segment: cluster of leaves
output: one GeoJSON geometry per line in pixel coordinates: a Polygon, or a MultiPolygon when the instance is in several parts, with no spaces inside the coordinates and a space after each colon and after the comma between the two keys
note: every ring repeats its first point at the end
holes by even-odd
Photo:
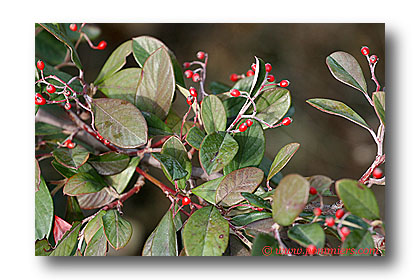
{"type": "MultiPolygon", "coordinates": [[[[144,244],[142,254],[150,256],[179,256],[262,255],[264,246],[284,246],[281,237],[288,247],[306,247],[312,244],[319,248],[326,246],[327,235],[340,242],[339,228],[344,224],[352,230],[341,248],[374,248],[372,235],[376,233],[370,222],[380,220],[377,202],[371,190],[357,181],[345,179],[335,182],[335,191],[351,214],[336,222],[338,226],[328,227],[323,224],[325,216],[315,217],[306,206],[322,196],[335,196],[330,188],[334,181],[322,175],[306,177],[293,173],[282,178],[280,172],[299,148],[299,143],[291,143],[281,148],[272,162],[264,156],[266,144],[264,130],[270,127],[256,121],[246,132],[234,133],[227,130],[247,100],[230,97],[229,90],[235,88],[256,97],[256,117],[271,125],[278,123],[288,112],[291,106],[291,96],[289,90],[275,86],[263,88],[267,75],[262,58],[256,58],[257,71],[254,76],[241,79],[232,87],[219,83],[211,83],[212,92],[193,108],[198,122],[181,117],[171,109],[175,93],[188,97],[182,70],[173,53],[160,40],[147,36],[141,36],[125,42],[115,49],[105,63],[93,84],[105,97],[92,97],[94,130],[110,142],[115,150],[99,154],[80,140],[74,150],[54,145],[66,137],[61,129],[44,123],[36,123],[36,135],[53,158],[51,164],[62,177],[59,181],[46,183],[36,160],[35,227],[36,255],[74,256],[105,256],[109,245],[118,250],[128,243],[132,234],[132,226],[119,211],[108,206],[122,197],[132,181],[137,167],[142,161],[142,157],[131,153],[146,147],[151,140],[164,139],[160,152],[152,152],[151,156],[158,161],[164,174],[176,189],[176,194],[167,194],[173,203],[144,244]],[[64,220],[54,215],[52,195],[47,185],[55,185],[53,192],[61,188],[67,200],[66,215],[64,220]],[[192,150],[197,150],[199,163],[205,174],[217,178],[203,182],[193,176],[192,150]],[[129,55],[133,55],[139,67],[123,68],[129,55]],[[191,197],[195,202],[186,206],[179,205],[179,195],[191,197]],[[86,217],[81,209],[96,209],[95,213],[86,217]],[[318,195],[309,195],[310,186],[317,189],[318,195]],[[180,209],[186,213],[186,220],[181,218],[180,209]],[[271,191],[270,182],[278,186],[271,191]],[[197,187],[190,182],[201,182],[197,187]]],[[[63,28],[58,43],[69,41],[63,28]]],[[[39,37],[44,32],[37,34],[37,43],[52,40],[39,37]]],[[[65,47],[70,48],[73,56],[78,57],[72,45],[64,43],[65,47]]],[[[335,242],[328,241],[329,248],[335,242]]]]}

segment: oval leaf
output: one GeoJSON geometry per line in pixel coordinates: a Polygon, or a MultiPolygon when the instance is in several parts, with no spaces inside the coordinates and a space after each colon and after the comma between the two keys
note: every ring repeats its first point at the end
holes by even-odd
{"type": "Polygon", "coordinates": [[[274,221],[280,225],[285,226],[292,224],[294,220],[303,210],[308,200],[309,190],[309,182],[303,177],[297,174],[291,174],[286,176],[281,180],[279,184],[275,190],[273,197],[273,215],[274,221]]]}
{"type": "Polygon", "coordinates": [[[135,96],[138,84],[140,79],[141,73],[141,68],[127,68],[129,69],[124,69],[114,74],[108,78],[98,85],[98,89],[108,97],[116,99],[122,99],[134,104],[135,96]]]}
{"type": "Polygon", "coordinates": [[[105,256],[108,250],[108,242],[104,233],[102,229],[99,229],[95,234],[88,245],[87,246],[84,253],[84,256],[105,256]]]}
{"type": "Polygon", "coordinates": [[[243,197],[240,192],[253,192],[259,185],[262,181],[264,176],[264,172],[258,168],[252,167],[248,167],[242,169],[236,170],[226,175],[219,185],[216,192],[216,203],[222,202],[224,205],[231,206],[245,199],[243,197]]]}
{"type": "Polygon", "coordinates": [[[341,251],[343,251],[345,256],[366,256],[373,255],[378,250],[375,247],[374,242],[371,235],[369,231],[365,230],[357,229],[352,229],[350,234],[346,238],[342,245],[341,251]]]}
{"type": "Polygon", "coordinates": [[[214,205],[216,204],[216,191],[220,183],[225,177],[226,176],[223,176],[207,182],[206,182],[201,185],[196,187],[191,190],[192,193],[202,198],[208,202],[214,205]]]}
{"type": "Polygon", "coordinates": [[[379,208],[374,194],[371,189],[368,188],[363,184],[357,181],[349,179],[342,179],[337,181],[335,187],[336,187],[336,191],[339,197],[343,202],[346,209],[355,215],[371,220],[380,219],[379,208]]]}
{"type": "Polygon", "coordinates": [[[54,215],[53,210],[53,201],[45,181],[41,175],[40,180],[39,190],[35,194],[35,239],[39,240],[44,238],[44,237],[48,238],[52,227],[53,217],[54,215]]]}
{"type": "Polygon", "coordinates": [[[206,136],[203,141],[200,148],[199,155],[200,164],[205,171],[209,175],[220,170],[230,162],[235,156],[239,148],[237,143],[228,133],[224,132],[215,132],[211,134],[206,136]]]}
{"type": "Polygon", "coordinates": [[[315,99],[310,99],[306,101],[307,103],[321,111],[334,115],[342,117],[347,119],[365,128],[370,129],[367,123],[358,114],[345,104],[339,101],[331,100],[330,99],[314,98],[315,99]]]}
{"type": "Polygon", "coordinates": [[[135,148],[145,144],[147,141],[147,124],[141,112],[132,104],[127,101],[118,99],[100,98],[102,99],[94,99],[95,126],[100,134],[106,139],[117,146],[124,148],[135,148]]]}
{"type": "Polygon", "coordinates": [[[229,234],[229,224],[214,206],[206,206],[194,212],[185,225],[183,232],[183,241],[187,255],[190,256],[221,256],[226,249],[228,244],[229,234]]]}
{"type": "Polygon", "coordinates": [[[79,195],[76,196],[79,204],[82,209],[86,209],[87,210],[100,208],[110,203],[117,198],[116,197],[112,192],[110,192],[109,188],[104,188],[98,192],[91,193],[79,195]]]}
{"type": "Polygon", "coordinates": [[[95,176],[89,173],[84,172],[80,172],[68,179],[63,189],[63,193],[70,196],[75,196],[84,194],[95,193],[101,191],[107,184],[97,176],[95,176]]]}
{"type": "Polygon", "coordinates": [[[266,209],[272,209],[271,205],[270,203],[259,196],[258,195],[247,192],[242,192],[241,195],[253,206],[266,209]]]}
{"type": "Polygon", "coordinates": [[[375,111],[381,121],[384,126],[385,124],[385,92],[374,92],[373,95],[373,100],[375,111]]]}
{"type": "Polygon", "coordinates": [[[132,227],[130,222],[122,218],[116,210],[109,210],[102,218],[103,225],[105,234],[108,241],[114,249],[119,250],[127,245],[131,237],[132,233],[132,227]]]}
{"type": "MultiPolygon", "coordinates": [[[[281,88],[275,88],[266,90],[257,98],[256,105],[257,109],[257,113],[256,117],[263,120],[271,125],[274,125],[284,117],[288,111],[291,105],[291,98],[290,93],[287,89],[281,88]]],[[[264,129],[270,128],[266,125],[262,124],[264,129]]]]}
{"type": "Polygon", "coordinates": [[[152,156],[160,162],[163,169],[165,173],[170,179],[171,180],[178,180],[183,178],[188,175],[188,173],[177,160],[173,157],[169,155],[162,154],[156,153],[152,153],[152,156]]]}
{"type": "Polygon", "coordinates": [[[107,212],[102,210],[98,212],[98,214],[88,222],[83,232],[86,243],[89,244],[94,235],[96,234],[98,230],[102,230],[103,226],[102,222],[102,218],[106,213],[107,212]]]}
{"type": "Polygon", "coordinates": [[[265,211],[261,212],[254,212],[256,211],[252,212],[243,214],[240,214],[236,216],[231,219],[231,222],[237,226],[244,226],[256,221],[257,221],[270,218],[272,217],[272,213],[266,212],[265,211]]]}
{"type": "Polygon", "coordinates": [[[300,146],[300,144],[298,143],[291,143],[286,145],[278,152],[271,166],[269,173],[267,177],[267,180],[269,180],[279,172],[281,171],[285,165],[286,165],[296,152],[300,146]]]}
{"type": "Polygon", "coordinates": [[[89,162],[96,170],[100,175],[112,175],[120,172],[126,168],[130,160],[129,156],[124,154],[120,154],[116,152],[108,152],[98,156],[94,155],[90,157],[89,162]]]}
{"type": "MultiPolygon", "coordinates": [[[[314,187],[320,195],[325,196],[336,196],[331,192],[330,187],[333,182],[333,180],[328,177],[321,175],[315,175],[313,176],[307,178],[307,179],[310,184],[310,187],[314,187]]],[[[310,194],[309,197],[308,201],[318,198],[317,194],[314,195],[310,194]]]]}
{"type": "Polygon", "coordinates": [[[89,156],[89,152],[84,148],[80,145],[76,145],[76,147],[72,149],[69,149],[65,147],[61,147],[54,150],[53,152],[53,156],[57,162],[68,168],[77,169],[79,168],[88,160],[89,156]]]}
{"type": "Polygon", "coordinates": [[[333,53],[326,58],[326,62],[329,69],[334,77],[338,80],[367,94],[367,87],[365,79],[361,68],[359,64],[355,58],[351,55],[345,52],[339,51],[333,53]]]}
{"type": "Polygon", "coordinates": [[[252,252],[252,256],[276,256],[276,252],[280,252],[275,250],[279,248],[279,246],[278,241],[271,235],[263,233],[259,233],[256,237],[253,244],[252,252]]]}
{"type": "Polygon", "coordinates": [[[207,134],[198,128],[199,127],[193,126],[188,132],[186,137],[186,141],[187,141],[189,145],[197,150],[199,150],[202,142],[204,138],[206,135],[207,134]]]}
{"type": "Polygon", "coordinates": [[[315,222],[311,224],[297,225],[293,227],[288,230],[288,237],[304,247],[308,247],[310,244],[315,245],[317,249],[323,248],[325,243],[325,234],[321,226],[315,222]]]}
{"type": "Polygon", "coordinates": [[[209,95],[203,99],[201,106],[201,115],[204,127],[207,133],[210,134],[214,132],[226,130],[226,125],[227,121],[226,114],[222,101],[218,97],[214,95],[209,95]]]}

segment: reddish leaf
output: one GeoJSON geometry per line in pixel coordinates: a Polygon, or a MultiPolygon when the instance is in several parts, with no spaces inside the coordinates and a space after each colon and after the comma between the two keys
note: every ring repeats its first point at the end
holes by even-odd
{"type": "Polygon", "coordinates": [[[58,244],[58,243],[66,232],[71,228],[71,224],[70,224],[64,220],[59,217],[55,215],[54,223],[54,227],[53,232],[55,243],[58,244]]]}

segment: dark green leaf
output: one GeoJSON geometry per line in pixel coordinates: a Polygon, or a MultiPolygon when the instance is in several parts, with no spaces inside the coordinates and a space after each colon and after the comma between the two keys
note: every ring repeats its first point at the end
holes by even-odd
{"type": "Polygon", "coordinates": [[[235,84],[232,88],[233,89],[237,89],[240,91],[245,91],[249,93],[253,84],[255,76],[249,76],[251,77],[246,77],[241,79],[237,82],[235,84]]]}
{"type": "Polygon", "coordinates": [[[374,242],[371,235],[369,231],[357,229],[353,229],[349,235],[346,238],[342,245],[341,250],[345,253],[342,255],[349,256],[370,256],[377,252],[375,248],[374,242]]]}
{"type": "Polygon", "coordinates": [[[65,234],[59,242],[55,249],[54,250],[50,255],[51,256],[70,256],[74,255],[77,246],[78,240],[78,235],[81,227],[81,223],[79,222],[75,222],[72,226],[65,234]]]}
{"type": "Polygon", "coordinates": [[[315,99],[310,99],[306,101],[307,103],[321,111],[334,115],[342,117],[347,119],[365,128],[370,129],[369,125],[354,111],[349,107],[345,104],[339,101],[331,100],[330,99],[314,98],[315,99]]]}
{"type": "Polygon", "coordinates": [[[374,92],[373,95],[373,100],[375,111],[382,123],[383,124],[385,125],[385,92],[379,91],[381,92],[374,92]]]}
{"type": "Polygon", "coordinates": [[[300,146],[300,144],[298,143],[292,143],[285,145],[277,154],[271,166],[269,173],[267,177],[267,180],[269,180],[279,172],[289,161],[296,152],[300,146]]]}
{"type": "Polygon", "coordinates": [[[152,153],[152,156],[158,160],[161,164],[161,165],[165,170],[172,180],[178,180],[183,178],[188,175],[188,173],[177,160],[173,157],[172,156],[158,153],[152,153]]]}
{"type": "Polygon", "coordinates": [[[189,145],[197,150],[199,150],[202,142],[204,138],[206,135],[206,133],[199,129],[199,128],[195,126],[190,129],[189,130],[186,137],[186,141],[187,141],[189,145]]]}
{"type": "Polygon", "coordinates": [[[229,234],[229,224],[214,206],[206,206],[194,212],[185,225],[183,232],[183,241],[187,255],[190,256],[221,256],[226,249],[228,244],[229,234]]]}
{"type": "MultiPolygon", "coordinates": [[[[291,99],[290,92],[283,88],[278,88],[274,88],[263,91],[257,99],[256,104],[257,109],[257,113],[256,117],[263,120],[271,125],[274,125],[283,118],[288,111],[291,105],[291,99]]],[[[269,127],[262,123],[263,128],[266,129],[269,127]]]]}
{"type": "Polygon", "coordinates": [[[106,139],[117,146],[124,148],[135,148],[145,144],[148,138],[147,131],[147,124],[141,112],[132,104],[127,101],[118,99],[100,98],[102,99],[94,99],[95,125],[99,133],[106,139]]]}
{"type": "Polygon", "coordinates": [[[257,168],[253,167],[248,167],[246,168],[238,169],[226,175],[219,185],[216,192],[216,203],[221,203],[222,201],[223,205],[231,206],[245,199],[243,197],[240,192],[253,192],[259,185],[262,182],[264,175],[263,171],[257,168]]]}
{"type": "Polygon", "coordinates": [[[132,157],[130,161],[127,168],[123,171],[120,173],[114,175],[108,176],[105,177],[105,181],[111,186],[114,187],[117,192],[121,194],[125,189],[127,186],[131,178],[135,172],[135,170],[140,161],[140,157],[132,157]]]}
{"type": "Polygon", "coordinates": [[[208,134],[219,131],[226,131],[226,125],[227,121],[226,114],[224,107],[222,103],[218,97],[214,95],[209,95],[203,99],[201,106],[201,116],[203,123],[205,129],[208,134]]]}
{"type": "Polygon", "coordinates": [[[282,179],[279,184],[275,190],[273,198],[273,215],[274,221],[280,225],[285,226],[292,224],[294,220],[303,210],[308,200],[309,190],[309,182],[303,177],[297,174],[289,174],[282,179]]]}
{"type": "Polygon", "coordinates": [[[222,176],[222,177],[208,181],[192,189],[192,193],[202,198],[208,202],[215,205],[216,203],[216,191],[220,183],[225,177],[226,176],[222,176]]]}
{"type": "Polygon", "coordinates": [[[46,135],[52,135],[57,134],[62,132],[62,128],[56,126],[41,122],[36,122],[35,125],[35,136],[46,135]]]}
{"type": "Polygon", "coordinates": [[[55,160],[51,161],[51,165],[53,166],[55,170],[63,176],[67,178],[69,178],[76,174],[77,174],[77,170],[70,168],[66,167],[59,163],[54,159],[55,160]]]}
{"type": "Polygon", "coordinates": [[[357,181],[349,179],[342,179],[337,181],[335,186],[337,194],[343,202],[346,209],[355,215],[371,220],[380,219],[379,208],[374,194],[371,189],[368,188],[363,184],[357,181]]]}
{"type": "Polygon", "coordinates": [[[96,170],[100,175],[113,175],[118,173],[124,170],[128,165],[130,158],[128,155],[122,154],[115,152],[108,152],[97,156],[93,155],[89,158],[89,162],[96,170]]]}
{"type": "Polygon", "coordinates": [[[58,148],[53,151],[53,156],[57,162],[68,168],[77,169],[80,167],[88,160],[89,156],[89,152],[84,148],[80,145],[76,145],[76,147],[72,149],[70,149],[66,147],[62,147],[58,148]]]}
{"type": "Polygon", "coordinates": [[[227,85],[220,82],[214,81],[213,80],[210,84],[210,91],[214,94],[218,94],[222,93],[227,92],[231,89],[230,86],[227,85]]]}
{"type": "Polygon", "coordinates": [[[39,190],[35,194],[35,239],[43,239],[44,237],[48,238],[52,227],[53,217],[54,213],[53,212],[53,201],[47,186],[42,176],[41,175],[40,180],[39,190]]]}
{"type": "Polygon", "coordinates": [[[317,223],[313,223],[309,224],[298,225],[291,227],[288,231],[288,237],[296,242],[303,247],[307,247],[312,244],[318,249],[324,248],[325,238],[325,234],[321,226],[317,223]]]}
{"type": "MultiPolygon", "coordinates": [[[[272,163],[272,161],[265,156],[264,156],[259,166],[257,167],[264,171],[264,174],[267,178],[271,167],[272,163]]],[[[271,182],[277,185],[283,177],[282,173],[280,172],[270,179],[270,183],[271,182]]]]}
{"type": "MultiPolygon", "coordinates": [[[[328,177],[321,175],[315,175],[307,178],[310,184],[310,187],[314,187],[320,195],[325,196],[333,196],[335,195],[331,192],[330,187],[333,182],[333,180],[328,177]]],[[[314,195],[310,194],[309,197],[308,201],[310,201],[318,197],[317,193],[314,195]]]]}
{"type": "Polygon", "coordinates": [[[89,244],[88,244],[84,253],[84,256],[105,256],[108,250],[108,242],[105,235],[103,230],[99,229],[92,238],[89,244]]]}
{"type": "Polygon", "coordinates": [[[66,55],[67,48],[63,43],[59,41],[50,33],[44,30],[37,34],[35,38],[35,52],[36,56],[41,58],[43,61],[53,65],[57,65],[63,62],[66,55]]]}
{"type": "Polygon", "coordinates": [[[242,192],[241,195],[252,205],[256,207],[267,209],[271,209],[272,208],[270,203],[257,195],[247,192],[242,192]]]}
{"type": "Polygon", "coordinates": [[[253,75],[253,80],[250,92],[250,95],[253,96],[258,92],[266,79],[266,72],[265,63],[262,59],[255,57],[256,61],[256,69],[254,77],[253,75]]]}
{"type": "Polygon", "coordinates": [[[67,195],[74,196],[85,194],[94,193],[101,191],[107,184],[102,180],[96,176],[93,176],[92,174],[84,172],[80,172],[68,179],[63,189],[63,193],[67,195]]]}
{"type": "Polygon", "coordinates": [[[76,221],[82,221],[84,217],[83,213],[78,202],[76,197],[68,196],[67,197],[67,203],[65,216],[65,220],[70,224],[76,221]]]}
{"type": "Polygon", "coordinates": [[[35,256],[46,256],[50,255],[51,251],[51,246],[48,242],[47,239],[44,239],[40,240],[36,240],[35,245],[35,256]]]}
{"type": "Polygon", "coordinates": [[[239,148],[237,143],[228,133],[224,132],[215,132],[205,137],[201,145],[199,153],[200,164],[205,171],[209,175],[220,170],[230,162],[235,156],[239,148]]]}
{"type": "Polygon", "coordinates": [[[143,116],[145,119],[147,123],[149,134],[151,136],[172,135],[173,135],[173,132],[171,128],[169,128],[167,124],[154,114],[147,112],[142,112],[143,116]]]}
{"type": "Polygon", "coordinates": [[[126,246],[131,238],[132,232],[132,227],[130,222],[122,218],[116,210],[108,210],[102,218],[104,230],[107,239],[111,245],[114,249],[118,250],[126,246]]]}
{"type": "Polygon", "coordinates": [[[108,78],[98,85],[98,89],[104,93],[107,97],[117,99],[122,99],[134,104],[135,97],[137,88],[140,78],[141,72],[141,68],[127,68],[129,69],[124,69],[108,77],[108,78]]]}
{"type": "Polygon", "coordinates": [[[257,236],[254,241],[252,251],[252,256],[276,256],[276,251],[279,247],[278,241],[271,235],[262,233],[258,235],[257,236]]]}
{"type": "Polygon", "coordinates": [[[356,59],[351,55],[345,52],[339,51],[333,53],[326,58],[326,62],[329,69],[334,77],[338,80],[367,94],[367,87],[366,82],[364,78],[362,70],[356,59]]]}
{"type": "Polygon", "coordinates": [[[271,218],[272,216],[272,214],[268,212],[262,211],[264,212],[254,212],[256,211],[248,213],[242,214],[241,214],[234,216],[231,220],[231,222],[237,226],[244,226],[256,221],[264,219],[271,218]]]}

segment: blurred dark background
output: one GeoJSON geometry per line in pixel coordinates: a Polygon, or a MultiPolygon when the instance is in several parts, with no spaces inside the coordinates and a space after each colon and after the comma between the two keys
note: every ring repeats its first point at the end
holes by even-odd
{"type": "MultiPolygon", "coordinates": [[[[282,170],[282,174],[297,173],[306,176],[319,174],[326,175],[333,179],[348,178],[358,179],[370,165],[376,155],[376,146],[368,131],[342,118],[322,113],[305,103],[306,99],[317,97],[329,98],[342,101],[359,113],[376,132],[379,123],[373,109],[360,92],[336,80],[330,73],[325,63],[325,58],[334,51],[345,51],[353,55],[359,62],[364,72],[369,91],[375,91],[374,84],[369,75],[369,68],[365,58],[360,53],[361,46],[367,45],[380,60],[376,70],[377,77],[382,87],[385,86],[385,24],[98,24],[103,34],[94,43],[106,40],[108,45],[105,51],[92,50],[84,43],[79,48],[79,54],[85,69],[86,81],[94,81],[101,68],[110,54],[117,46],[133,37],[144,35],[154,36],[164,42],[175,54],[181,65],[185,61],[194,60],[196,52],[202,50],[209,54],[207,78],[207,88],[211,81],[219,81],[233,86],[229,78],[230,73],[246,73],[256,56],[272,64],[276,80],[288,79],[291,83],[289,87],[295,109],[293,125],[266,131],[266,157],[273,159],[281,147],[291,142],[300,142],[301,147],[286,167],[282,170]]],[[[134,235],[128,246],[117,253],[124,255],[137,255],[141,253],[144,242],[167,210],[170,202],[160,190],[148,182],[138,194],[124,203],[124,215],[133,223],[134,235]]],[[[384,214],[384,186],[374,186],[380,206],[382,217],[384,214]]],[[[174,107],[179,112],[185,112],[186,106],[181,98],[177,98],[174,107]]],[[[151,170],[152,174],[168,184],[160,170],[151,170]]],[[[127,66],[136,66],[134,59],[129,59],[127,66]]],[[[117,254],[111,250],[110,255],[117,254]]]]}

